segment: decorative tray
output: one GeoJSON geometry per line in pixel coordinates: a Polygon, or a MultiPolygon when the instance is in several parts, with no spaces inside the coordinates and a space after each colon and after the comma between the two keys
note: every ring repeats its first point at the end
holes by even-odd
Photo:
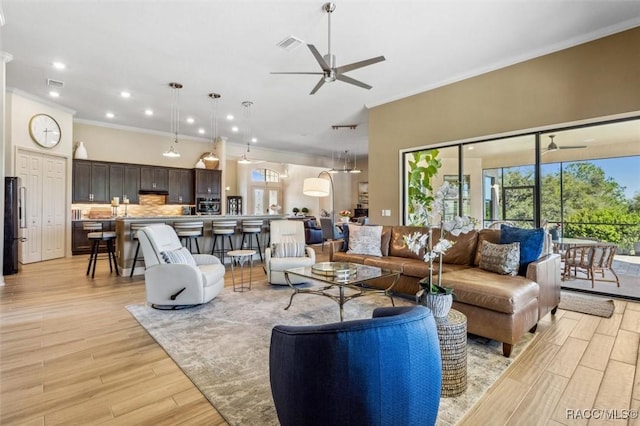
{"type": "Polygon", "coordinates": [[[312,265],[312,272],[315,274],[334,277],[344,279],[351,277],[356,275],[357,271],[356,266],[350,263],[340,262],[322,262],[312,265]]]}

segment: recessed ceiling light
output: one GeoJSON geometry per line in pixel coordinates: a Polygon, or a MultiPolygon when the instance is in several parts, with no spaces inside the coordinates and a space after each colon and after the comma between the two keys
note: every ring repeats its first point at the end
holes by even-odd
{"type": "Polygon", "coordinates": [[[203,128],[199,128],[198,131],[199,134],[205,134],[205,130],[203,128]]]}
{"type": "Polygon", "coordinates": [[[238,132],[239,130],[240,129],[236,126],[234,126],[230,129],[234,132],[238,132]]]}
{"type": "Polygon", "coordinates": [[[468,150],[474,150],[474,146],[470,146],[469,145],[468,150]]]}
{"type": "Polygon", "coordinates": [[[187,123],[192,124],[195,122],[194,118],[190,117],[189,116],[186,120],[187,123]]]}
{"type": "Polygon", "coordinates": [[[125,98],[129,98],[131,97],[131,93],[126,91],[123,91],[120,93],[121,97],[125,98]]]}
{"type": "Polygon", "coordinates": [[[252,143],[257,143],[258,139],[256,137],[252,137],[251,140],[252,143]]]}
{"type": "Polygon", "coordinates": [[[228,114],[226,117],[227,120],[232,121],[234,118],[235,117],[231,114],[228,114]]]}
{"type": "Polygon", "coordinates": [[[55,61],[57,62],[53,62],[53,67],[57,69],[62,70],[66,68],[66,65],[64,63],[55,61]]]}
{"type": "Polygon", "coordinates": [[[49,94],[51,97],[55,97],[56,98],[60,96],[59,92],[55,91],[50,91],[49,94]]]}
{"type": "Polygon", "coordinates": [[[107,112],[105,115],[106,117],[111,119],[112,118],[116,117],[115,116],[112,112],[107,112]]]}
{"type": "Polygon", "coordinates": [[[152,116],[154,114],[153,110],[149,109],[147,109],[144,111],[145,115],[150,116],[152,116]]]}

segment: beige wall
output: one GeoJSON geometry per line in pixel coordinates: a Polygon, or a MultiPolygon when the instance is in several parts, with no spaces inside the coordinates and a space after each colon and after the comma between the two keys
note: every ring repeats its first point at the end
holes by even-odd
{"type": "Polygon", "coordinates": [[[369,168],[378,172],[369,176],[370,214],[373,223],[396,224],[400,221],[399,149],[401,149],[498,134],[627,113],[640,110],[640,55],[637,50],[640,45],[640,27],[462,81],[400,100],[375,107],[370,110],[369,168]],[[381,209],[392,209],[391,217],[381,217],[381,209]]]}

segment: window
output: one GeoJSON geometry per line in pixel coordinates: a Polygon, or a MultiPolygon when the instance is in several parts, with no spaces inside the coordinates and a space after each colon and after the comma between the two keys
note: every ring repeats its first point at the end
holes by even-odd
{"type": "Polygon", "coordinates": [[[282,183],[279,173],[274,170],[262,168],[263,169],[253,169],[250,174],[251,181],[250,184],[250,194],[251,194],[247,211],[251,214],[278,214],[281,203],[282,183]]]}

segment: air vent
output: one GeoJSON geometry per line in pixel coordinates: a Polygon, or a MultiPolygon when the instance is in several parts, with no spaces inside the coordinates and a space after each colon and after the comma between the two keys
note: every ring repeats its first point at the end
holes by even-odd
{"type": "Polygon", "coordinates": [[[61,88],[65,85],[64,84],[63,82],[51,79],[47,79],[47,85],[53,87],[61,88]]]}
{"type": "Polygon", "coordinates": [[[296,48],[302,44],[304,44],[302,40],[294,36],[288,36],[277,44],[280,47],[288,51],[294,50],[296,48]]]}

